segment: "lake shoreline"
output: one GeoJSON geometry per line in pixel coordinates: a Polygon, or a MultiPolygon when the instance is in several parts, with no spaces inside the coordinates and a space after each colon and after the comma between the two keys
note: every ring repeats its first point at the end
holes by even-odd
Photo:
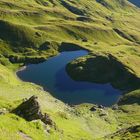
{"type": "Polygon", "coordinates": [[[49,91],[51,95],[65,103],[72,105],[80,104],[85,103],[97,104],[106,106],[110,106],[116,104],[117,101],[118,103],[118,97],[116,96],[120,96],[119,90],[115,89],[109,84],[100,84],[82,81],[77,82],[77,81],[71,79],[67,72],[66,71],[66,65],[73,60],[88,54],[88,51],[82,50],[78,51],[71,51],[59,53],[59,54],[55,56],[50,58],[46,61],[42,63],[29,65],[25,66],[17,71],[16,73],[19,78],[23,80],[21,81],[26,81],[34,83],[41,86],[45,91],[49,91]],[[101,97],[104,96],[104,98],[101,97]]]}

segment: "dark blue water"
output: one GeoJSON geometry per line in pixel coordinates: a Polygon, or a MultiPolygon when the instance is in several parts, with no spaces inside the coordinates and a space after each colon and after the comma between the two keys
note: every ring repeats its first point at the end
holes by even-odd
{"type": "Polygon", "coordinates": [[[129,0],[129,1],[138,7],[140,7],[140,0],[129,0]]]}
{"type": "Polygon", "coordinates": [[[67,74],[65,70],[66,64],[74,59],[88,54],[88,52],[86,51],[81,50],[79,51],[67,52],[63,52],[59,55],[51,58],[47,61],[39,64],[36,64],[28,65],[27,68],[22,71],[19,71],[17,74],[22,80],[32,82],[40,85],[44,87],[45,90],[49,91],[52,95],[58,99],[59,99],[66,103],[71,104],[89,103],[100,104],[107,106],[109,106],[117,102],[117,101],[120,96],[120,91],[116,89],[115,89],[109,84],[98,84],[86,82],[82,82],[72,80],[67,74]]]}

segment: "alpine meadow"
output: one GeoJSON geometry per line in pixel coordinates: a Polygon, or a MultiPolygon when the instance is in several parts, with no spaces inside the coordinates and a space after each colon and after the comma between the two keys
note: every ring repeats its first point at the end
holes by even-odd
{"type": "Polygon", "coordinates": [[[0,140],[140,140],[140,0],[0,0],[0,140]]]}

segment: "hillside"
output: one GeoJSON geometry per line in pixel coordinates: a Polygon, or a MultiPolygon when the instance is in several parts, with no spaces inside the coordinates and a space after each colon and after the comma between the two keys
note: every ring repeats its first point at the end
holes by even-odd
{"type": "Polygon", "coordinates": [[[84,140],[111,139],[115,140],[120,139],[125,139],[136,140],[140,138],[140,67],[138,67],[140,64],[140,9],[127,0],[40,0],[0,0],[0,121],[0,140],[84,140]],[[24,65],[29,64],[42,62],[64,51],[78,50],[85,49],[89,51],[88,55],[79,58],[71,62],[67,65],[66,69],[71,78],[78,81],[86,81],[100,83],[111,83],[112,86],[122,91],[122,96],[118,103],[110,107],[103,107],[99,105],[89,104],[84,103],[79,105],[74,105],[70,106],[55,98],[48,92],[43,90],[41,86],[28,82],[24,82],[19,79],[15,73],[24,65]],[[26,103],[32,105],[26,108],[26,103]],[[25,109],[25,114],[22,114],[23,109],[25,109]],[[36,98],[32,101],[32,96],[36,98]],[[31,120],[27,120],[30,115],[31,120]]]}

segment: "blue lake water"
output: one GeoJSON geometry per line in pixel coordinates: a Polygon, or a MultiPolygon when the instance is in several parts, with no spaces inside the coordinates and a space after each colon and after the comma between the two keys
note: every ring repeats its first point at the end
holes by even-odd
{"type": "Polygon", "coordinates": [[[91,103],[97,104],[101,104],[105,106],[110,106],[115,103],[116,103],[121,93],[119,90],[115,89],[109,84],[98,84],[87,82],[79,81],[75,81],[71,79],[65,70],[66,64],[73,60],[77,58],[88,54],[88,52],[83,50],[78,51],[64,52],[63,52],[57,56],[50,58],[46,61],[42,63],[36,64],[32,64],[27,66],[26,69],[17,72],[18,77],[24,81],[32,82],[42,86],[45,90],[49,91],[54,97],[61,100],[66,103],[70,104],[91,103]]]}
{"type": "Polygon", "coordinates": [[[138,7],[140,7],[140,0],[129,0],[129,1],[138,7]]]}

